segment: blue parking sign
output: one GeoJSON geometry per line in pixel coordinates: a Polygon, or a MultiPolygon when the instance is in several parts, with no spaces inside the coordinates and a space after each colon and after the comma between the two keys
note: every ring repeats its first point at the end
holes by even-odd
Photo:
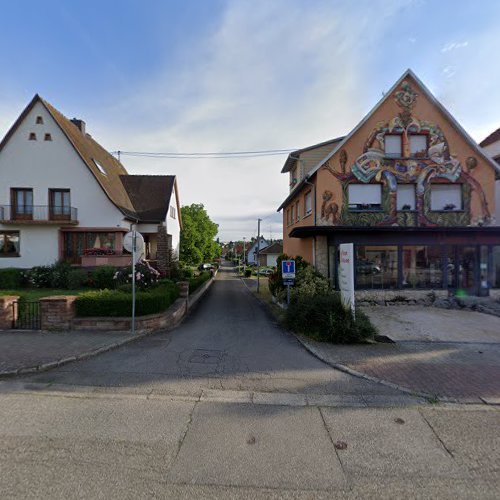
{"type": "Polygon", "coordinates": [[[284,280],[287,279],[295,279],[295,261],[293,260],[286,260],[282,261],[282,276],[284,280]]]}

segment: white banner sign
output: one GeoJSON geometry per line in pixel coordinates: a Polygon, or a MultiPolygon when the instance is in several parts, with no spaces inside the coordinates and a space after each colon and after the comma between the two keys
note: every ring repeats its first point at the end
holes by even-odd
{"type": "Polygon", "coordinates": [[[354,276],[354,248],[352,243],[340,244],[339,270],[338,273],[339,285],[342,302],[346,308],[351,308],[354,314],[355,310],[354,276]]]}

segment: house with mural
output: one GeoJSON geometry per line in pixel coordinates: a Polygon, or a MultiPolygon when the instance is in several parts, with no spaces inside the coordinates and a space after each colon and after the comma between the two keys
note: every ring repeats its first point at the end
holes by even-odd
{"type": "MultiPolygon", "coordinates": [[[[489,156],[500,166],[500,128],[498,128],[484,139],[479,144],[483,149],[485,153],[489,156]]],[[[496,210],[495,214],[496,224],[500,226],[500,179],[496,179],[496,210]]]]}
{"type": "Polygon", "coordinates": [[[291,256],[300,255],[330,279],[332,286],[337,287],[338,248],[341,243],[353,243],[355,252],[355,287],[359,290],[446,290],[471,294],[487,294],[500,287],[500,230],[495,221],[495,181],[500,178],[500,166],[479,147],[412,71],[408,70],[348,135],[332,140],[328,152],[324,152],[324,142],[316,147],[323,149],[322,156],[315,164],[304,160],[304,154],[311,155],[311,149],[298,150],[288,157],[282,170],[290,179],[290,193],[277,210],[283,210],[283,228],[284,252],[291,256]]]}
{"type": "Polygon", "coordinates": [[[134,225],[145,238],[145,256],[162,272],[168,268],[170,259],[178,257],[180,232],[182,223],[176,176],[129,175],[120,161],[103,148],[87,133],[85,122],[78,119],[68,119],[44,99],[36,94],[0,143],[0,267],[30,268],[34,266],[51,264],[61,259],[75,265],[94,266],[105,264],[126,266],[132,258],[123,251],[123,237],[134,225]]]}

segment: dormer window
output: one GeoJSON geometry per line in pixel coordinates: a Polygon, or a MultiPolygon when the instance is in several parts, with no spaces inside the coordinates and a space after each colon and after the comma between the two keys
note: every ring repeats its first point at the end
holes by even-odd
{"type": "Polygon", "coordinates": [[[427,156],[427,151],[428,147],[427,142],[427,135],[419,134],[413,134],[409,136],[410,150],[410,156],[414,158],[423,158],[427,156]]]}
{"type": "Polygon", "coordinates": [[[386,134],[384,138],[385,156],[389,157],[400,158],[402,155],[402,136],[398,134],[399,135],[393,134],[386,134]]]}
{"type": "Polygon", "coordinates": [[[36,124],[44,124],[43,117],[41,116],[37,116],[36,119],[36,124]]]}
{"type": "Polygon", "coordinates": [[[52,141],[52,138],[50,133],[46,133],[44,136],[44,141],[52,141]]]}
{"type": "Polygon", "coordinates": [[[32,141],[36,141],[37,139],[36,134],[32,132],[29,135],[29,140],[32,141]]]}

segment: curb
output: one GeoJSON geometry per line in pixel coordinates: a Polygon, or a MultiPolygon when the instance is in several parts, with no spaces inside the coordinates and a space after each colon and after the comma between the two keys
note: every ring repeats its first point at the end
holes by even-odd
{"type": "MultiPolygon", "coordinates": [[[[413,390],[386,380],[371,376],[350,368],[348,366],[338,363],[331,362],[315,348],[307,343],[302,337],[285,328],[281,324],[277,323],[283,331],[292,336],[311,354],[322,362],[335,369],[353,376],[389,387],[400,391],[406,394],[417,397],[424,398],[428,400],[436,400],[440,402],[450,402],[448,398],[441,398],[429,393],[413,390]]],[[[253,293],[242,279],[243,283],[252,296],[274,317],[274,315],[270,309],[268,304],[253,293]]]]}
{"type": "MultiPolygon", "coordinates": [[[[73,362],[88,359],[123,346],[129,343],[134,342],[147,336],[160,332],[164,332],[166,330],[159,330],[155,331],[137,334],[133,337],[127,337],[114,343],[71,356],[33,366],[23,367],[13,370],[0,371],[0,379],[9,378],[24,375],[47,371],[73,362]]],[[[194,306],[211,287],[215,279],[216,273],[213,279],[207,281],[208,285],[197,298],[194,306]]],[[[180,326],[184,320],[189,314],[189,309],[182,318],[172,329],[172,330],[180,326]]]]}

